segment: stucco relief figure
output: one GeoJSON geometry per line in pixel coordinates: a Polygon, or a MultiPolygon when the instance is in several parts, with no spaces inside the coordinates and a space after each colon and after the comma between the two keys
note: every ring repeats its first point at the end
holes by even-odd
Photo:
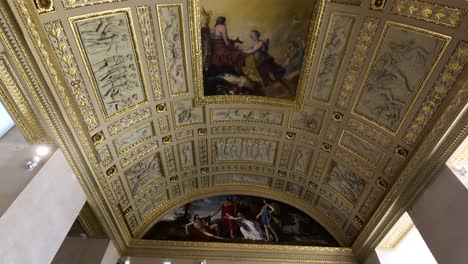
{"type": "Polygon", "coordinates": [[[164,43],[164,51],[168,68],[170,87],[173,94],[182,93],[186,91],[185,72],[183,42],[183,36],[181,35],[182,29],[180,7],[178,6],[163,6],[159,8],[162,33],[164,37],[163,39],[164,43]]]}
{"type": "Polygon", "coordinates": [[[78,20],[76,24],[91,71],[96,85],[99,92],[101,101],[107,116],[111,115],[145,100],[145,96],[139,74],[139,69],[134,50],[131,33],[129,30],[128,21],[126,14],[121,13],[115,15],[100,17],[88,20],[78,20]]]}
{"type": "Polygon", "coordinates": [[[370,71],[367,84],[364,89],[363,93],[356,107],[357,111],[374,120],[388,128],[394,130],[399,124],[412,100],[418,91],[422,82],[426,76],[434,60],[438,55],[443,43],[441,40],[418,33],[398,29],[390,28],[389,32],[378,57],[374,64],[374,68],[370,71]]]}
{"type": "Polygon", "coordinates": [[[250,1],[242,0],[229,3],[225,2],[221,5],[219,1],[211,0],[201,0],[201,34],[204,95],[249,95],[288,99],[295,99],[304,53],[304,41],[307,37],[313,6],[309,1],[294,1],[294,3],[280,4],[266,0],[250,1]],[[260,10],[264,10],[266,5],[271,13],[267,16],[259,15],[260,10]],[[210,26],[211,16],[217,18],[210,26]]]}
{"type": "Polygon", "coordinates": [[[160,161],[158,155],[154,155],[156,156],[151,157],[136,164],[129,169],[125,173],[129,181],[132,193],[135,193],[152,180],[162,176],[161,171],[160,165],[160,161]]]}
{"type": "Polygon", "coordinates": [[[291,127],[302,129],[315,134],[319,133],[322,126],[323,119],[325,114],[325,110],[319,108],[311,107],[305,107],[303,112],[293,112],[291,120],[291,127]]]}
{"type": "Polygon", "coordinates": [[[176,125],[181,126],[204,122],[203,121],[204,118],[203,113],[203,108],[201,107],[193,107],[192,105],[192,101],[180,101],[175,103],[174,104],[174,113],[176,121],[176,125]]]}
{"type": "Polygon", "coordinates": [[[332,167],[329,178],[328,179],[327,184],[342,194],[350,201],[353,203],[358,200],[366,184],[364,180],[357,176],[352,172],[340,164],[333,161],[331,168],[332,167]]]}
{"type": "Polygon", "coordinates": [[[321,63],[317,77],[317,82],[313,94],[316,98],[327,101],[333,91],[336,78],[347,46],[348,40],[351,34],[353,27],[355,18],[353,17],[342,15],[333,16],[335,18],[323,49],[323,54],[321,59],[321,63]]]}
{"type": "Polygon", "coordinates": [[[153,136],[153,132],[152,125],[148,124],[144,126],[139,128],[133,132],[132,133],[128,133],[123,136],[120,138],[115,142],[116,148],[118,152],[124,152],[134,144],[140,141],[148,138],[152,136],[153,136]]]}
{"type": "Polygon", "coordinates": [[[276,142],[262,140],[252,139],[238,139],[216,139],[214,143],[215,145],[215,158],[220,161],[225,160],[248,160],[255,161],[273,163],[277,145],[276,142]]]}

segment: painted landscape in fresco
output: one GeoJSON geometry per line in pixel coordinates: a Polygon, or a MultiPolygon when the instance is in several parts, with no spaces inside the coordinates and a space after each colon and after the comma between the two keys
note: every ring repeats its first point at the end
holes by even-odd
{"type": "Polygon", "coordinates": [[[236,195],[234,196],[217,196],[194,201],[176,209],[162,217],[160,221],[145,235],[144,239],[157,240],[229,242],[242,243],[291,245],[316,246],[339,246],[335,239],[318,223],[306,214],[293,207],[277,201],[267,200],[260,197],[236,195]]]}
{"type": "Polygon", "coordinates": [[[212,0],[200,0],[201,18],[201,30],[203,65],[204,95],[252,95],[286,99],[291,99],[295,98],[302,66],[307,38],[315,1],[307,0],[259,0],[255,1],[247,0],[224,1],[212,0]]]}

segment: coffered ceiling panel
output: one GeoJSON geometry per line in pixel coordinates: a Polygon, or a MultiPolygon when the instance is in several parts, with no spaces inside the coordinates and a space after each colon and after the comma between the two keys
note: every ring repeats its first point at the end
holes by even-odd
{"type": "MultiPolygon", "coordinates": [[[[376,1],[357,1],[353,0],[317,1],[307,37],[303,44],[304,57],[297,81],[299,89],[293,99],[270,96],[238,95],[205,96],[203,85],[205,74],[201,38],[206,22],[212,27],[216,19],[207,5],[201,8],[198,0],[178,1],[59,0],[37,1],[34,8],[23,0],[16,0],[11,3],[19,22],[31,41],[31,48],[42,61],[48,61],[55,71],[43,75],[57,74],[55,86],[63,79],[64,93],[53,93],[61,106],[71,99],[75,107],[61,113],[69,121],[75,115],[84,125],[68,123],[73,135],[77,138],[90,170],[99,187],[113,223],[127,246],[144,247],[138,240],[167,212],[187,202],[211,195],[224,194],[240,194],[275,197],[304,211],[325,227],[342,246],[350,246],[361,233],[385,195],[393,186],[437,114],[448,106],[447,97],[461,88],[453,88],[461,74],[465,74],[468,61],[468,36],[466,32],[466,2],[454,1],[453,6],[442,5],[439,1],[400,0],[376,1]],[[27,22],[31,16],[41,22],[36,25],[27,22]]],[[[271,46],[287,55],[288,43],[274,43],[270,32],[264,32],[271,46]]],[[[235,81],[239,87],[253,81],[245,77],[235,81]]],[[[282,58],[276,56],[275,60],[283,66],[282,58]]],[[[239,47],[249,48],[246,42],[239,47]]]]}

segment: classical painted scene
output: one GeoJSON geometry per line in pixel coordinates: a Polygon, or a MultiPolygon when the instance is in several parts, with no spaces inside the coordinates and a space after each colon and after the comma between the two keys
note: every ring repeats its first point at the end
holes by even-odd
{"type": "Polygon", "coordinates": [[[206,0],[200,0],[201,20],[201,34],[204,95],[251,95],[294,100],[298,87],[299,79],[304,59],[304,54],[315,1],[307,0],[260,0],[256,1],[244,0],[228,1],[206,0]],[[268,12],[263,11],[267,8],[268,12]]]}
{"type": "Polygon", "coordinates": [[[338,242],[318,223],[306,214],[295,208],[284,203],[259,197],[239,195],[221,195],[198,200],[185,204],[162,217],[156,225],[145,235],[144,239],[155,240],[229,242],[244,243],[291,245],[316,246],[339,246],[338,242]]]}

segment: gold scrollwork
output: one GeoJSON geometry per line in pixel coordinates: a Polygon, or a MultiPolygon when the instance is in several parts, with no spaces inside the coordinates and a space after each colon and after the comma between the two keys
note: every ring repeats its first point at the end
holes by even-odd
{"type": "Polygon", "coordinates": [[[321,149],[326,152],[330,152],[332,148],[332,145],[327,143],[322,143],[321,149]]]}
{"type": "Polygon", "coordinates": [[[167,107],[165,103],[160,104],[156,105],[156,110],[158,113],[162,113],[167,111],[167,107]]]}
{"type": "MultiPolygon", "coordinates": [[[[144,49],[148,67],[148,71],[150,78],[150,82],[152,87],[154,99],[157,100],[164,98],[164,91],[163,93],[161,78],[159,66],[159,62],[153,25],[153,20],[151,14],[151,6],[137,6],[137,12],[138,20],[143,38],[144,49]]],[[[158,109],[159,104],[156,108],[158,112],[160,112],[158,109]]]]}
{"type": "Polygon", "coordinates": [[[387,186],[388,188],[388,183],[383,179],[379,177],[376,182],[378,187],[379,187],[383,190],[386,190],[387,186]]]}
{"type": "Polygon", "coordinates": [[[172,138],[169,134],[169,136],[166,136],[162,138],[162,142],[165,144],[169,144],[172,143],[172,138]]]}
{"type": "Polygon", "coordinates": [[[403,16],[416,19],[421,20],[432,23],[446,26],[455,28],[459,26],[466,12],[465,10],[457,8],[429,2],[417,0],[396,0],[392,8],[392,13],[403,16]]]}

